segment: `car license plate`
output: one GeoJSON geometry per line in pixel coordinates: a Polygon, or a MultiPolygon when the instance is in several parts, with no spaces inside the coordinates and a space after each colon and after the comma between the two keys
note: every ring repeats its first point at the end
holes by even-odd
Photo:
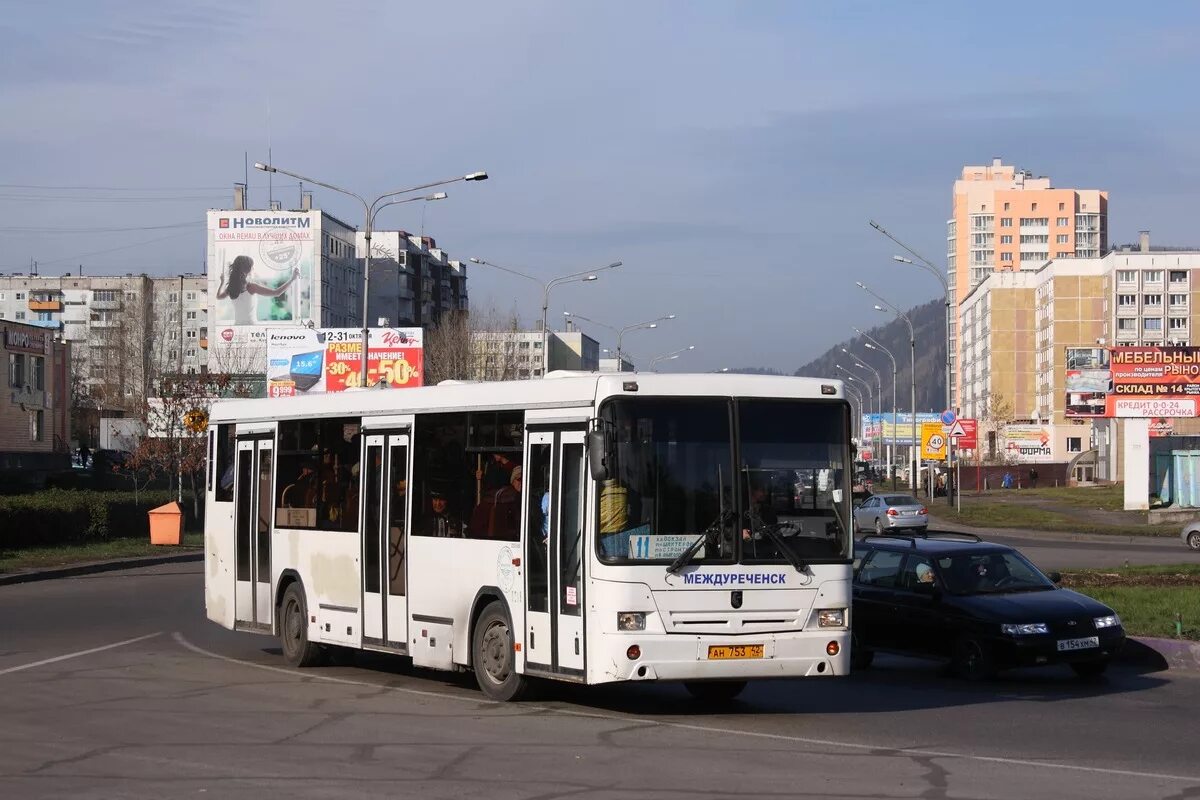
{"type": "Polygon", "coordinates": [[[760,644],[752,645],[709,645],[708,650],[708,659],[712,660],[725,659],[755,659],[764,657],[764,645],[760,644]]]}
{"type": "Polygon", "coordinates": [[[915,516],[917,512],[910,510],[906,510],[901,512],[902,517],[903,516],[915,516]]]}
{"type": "Polygon", "coordinates": [[[1099,636],[1061,640],[1057,641],[1057,649],[1059,652],[1072,651],[1099,647],[1099,636]]]}

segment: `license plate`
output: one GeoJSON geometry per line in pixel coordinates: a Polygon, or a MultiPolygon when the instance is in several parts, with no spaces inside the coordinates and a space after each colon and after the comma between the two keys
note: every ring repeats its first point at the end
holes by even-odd
{"type": "Polygon", "coordinates": [[[902,517],[903,516],[915,516],[917,512],[910,510],[906,510],[901,512],[902,517]]]}
{"type": "Polygon", "coordinates": [[[760,644],[753,645],[738,645],[734,646],[724,645],[709,645],[708,650],[708,659],[712,660],[725,659],[755,659],[764,657],[764,645],[760,644]]]}
{"type": "Polygon", "coordinates": [[[1080,650],[1099,647],[1099,636],[1061,640],[1057,641],[1057,649],[1059,652],[1080,650]]]}

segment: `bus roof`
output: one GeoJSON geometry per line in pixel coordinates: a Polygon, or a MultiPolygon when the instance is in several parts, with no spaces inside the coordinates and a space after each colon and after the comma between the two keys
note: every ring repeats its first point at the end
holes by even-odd
{"type": "Polygon", "coordinates": [[[358,390],[284,398],[222,400],[214,403],[210,411],[211,422],[242,422],[328,415],[365,416],[479,409],[561,408],[591,406],[612,395],[641,396],[736,396],[741,397],[843,399],[843,382],[836,379],[713,373],[671,374],[629,372],[619,373],[552,372],[544,379],[492,382],[447,382],[439,385],[407,389],[358,390]]]}

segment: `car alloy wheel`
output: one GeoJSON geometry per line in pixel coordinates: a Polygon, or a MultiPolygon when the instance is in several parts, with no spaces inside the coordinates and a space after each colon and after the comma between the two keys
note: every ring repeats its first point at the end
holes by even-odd
{"type": "Polygon", "coordinates": [[[1193,550],[1200,550],[1200,532],[1194,531],[1188,534],[1188,536],[1186,541],[1189,548],[1193,550]]]}

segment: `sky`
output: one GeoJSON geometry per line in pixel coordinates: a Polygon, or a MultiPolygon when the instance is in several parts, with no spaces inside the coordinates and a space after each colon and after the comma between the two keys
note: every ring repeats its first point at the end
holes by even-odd
{"type": "MultiPolygon", "coordinates": [[[[626,333],[623,346],[640,361],[695,345],[662,371],[699,371],[758,365],[790,372],[859,328],[887,321],[853,282],[860,279],[904,309],[941,294],[932,275],[889,259],[896,247],[867,225],[872,218],[935,263],[943,264],[952,185],[964,164],[987,164],[996,156],[1064,187],[1109,190],[1110,243],[1132,242],[1147,227],[1158,244],[1200,245],[1194,220],[1200,204],[1200,107],[1191,101],[1200,72],[1200,4],[1186,3],[1002,4],[859,2],[406,2],[55,2],[8,0],[0,28],[0,272],[27,271],[33,259],[45,275],[204,272],[204,209],[228,206],[247,156],[369,195],[486,169],[490,181],[450,185],[443,202],[403,204],[382,213],[379,224],[432,235],[452,259],[476,257],[548,279],[621,260],[595,282],[559,285],[549,295],[552,326],[569,310],[595,321],[580,324],[607,349],[616,347],[613,329],[675,313],[656,329],[626,333]]],[[[470,265],[468,284],[473,309],[517,313],[531,327],[540,316],[541,288],[509,273],[470,265]]],[[[363,222],[353,200],[318,189],[315,204],[353,225],[363,222]]],[[[295,182],[278,178],[272,191],[286,208],[299,205],[295,182]]],[[[266,176],[251,173],[250,204],[266,206],[266,176]]]]}

